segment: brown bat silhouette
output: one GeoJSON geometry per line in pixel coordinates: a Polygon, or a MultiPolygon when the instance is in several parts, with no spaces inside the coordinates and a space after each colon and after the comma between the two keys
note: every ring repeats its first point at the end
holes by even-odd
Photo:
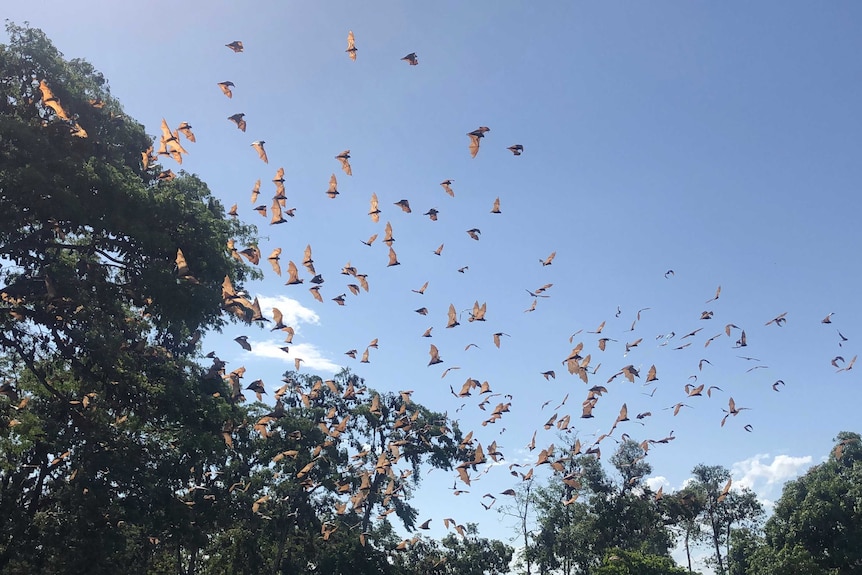
{"type": "Polygon", "coordinates": [[[719,285],[717,288],[716,292],[714,297],[706,301],[705,303],[708,303],[715,300],[719,299],[720,294],[721,290],[721,286],[719,285]]]}
{"type": "Polygon", "coordinates": [[[243,43],[240,41],[234,41],[230,43],[225,45],[226,47],[230,48],[233,52],[238,53],[243,52],[244,48],[243,43]]]}
{"type": "Polygon", "coordinates": [[[430,356],[430,360],[428,364],[429,366],[435,364],[442,363],[442,358],[441,360],[439,356],[439,352],[437,348],[434,344],[430,344],[429,354],[430,356]]]}
{"type": "Polygon", "coordinates": [[[224,94],[226,96],[230,99],[232,96],[232,92],[231,88],[236,86],[233,82],[229,81],[224,81],[217,84],[220,88],[224,94]]]}
{"type": "Polygon", "coordinates": [[[487,303],[484,303],[480,306],[476,300],[473,307],[468,321],[472,322],[475,321],[485,321],[485,316],[487,303]]]}
{"type": "Polygon", "coordinates": [[[281,276],[281,269],[279,261],[282,248],[275,248],[272,252],[267,258],[272,266],[274,272],[279,276],[281,276]]]}
{"type": "Polygon", "coordinates": [[[251,145],[258,153],[259,157],[264,163],[268,163],[268,159],[264,147],[265,141],[260,140],[252,143],[251,145]]]}
{"type": "Polygon", "coordinates": [[[321,295],[319,291],[321,286],[317,285],[310,288],[309,287],[309,291],[316,300],[322,303],[323,303],[323,300],[321,295]]]}
{"type": "Polygon", "coordinates": [[[261,179],[258,179],[253,187],[253,189],[251,193],[251,203],[256,203],[257,200],[259,195],[261,183],[261,179]]]}
{"type": "Polygon", "coordinates": [[[407,61],[409,65],[414,66],[418,65],[419,62],[416,53],[411,53],[400,59],[403,61],[407,61]]]}
{"type": "Polygon", "coordinates": [[[288,262],[288,272],[289,278],[285,285],[294,285],[303,283],[302,279],[298,277],[298,269],[295,263],[292,260],[288,262]]]}
{"type": "Polygon", "coordinates": [[[350,151],[348,148],[334,158],[337,159],[341,162],[342,168],[346,175],[352,176],[352,170],[351,166],[349,162],[350,155],[350,151]]]}
{"type": "Polygon", "coordinates": [[[469,149],[471,157],[475,158],[479,150],[481,137],[483,139],[486,132],[490,131],[490,128],[484,126],[480,126],[480,127],[473,131],[467,134],[470,139],[469,149]]]}
{"type": "Polygon", "coordinates": [[[787,312],[784,312],[764,324],[767,326],[773,323],[780,327],[786,322],[786,318],[787,312]]]}
{"type": "Polygon", "coordinates": [[[729,478],[720,495],[718,496],[717,501],[719,503],[723,502],[727,496],[730,490],[732,483],[732,478],[729,478]]]}
{"type": "Polygon", "coordinates": [[[359,240],[362,241],[360,242],[368,246],[371,246],[378,236],[378,234],[374,234],[366,241],[359,240]]]}
{"type": "Polygon", "coordinates": [[[192,142],[196,142],[196,138],[192,131],[192,126],[184,121],[178,126],[177,130],[185,136],[188,140],[192,142]]]}
{"type": "Polygon", "coordinates": [[[556,255],[556,251],[553,251],[547,258],[543,259],[540,258],[539,260],[543,267],[544,266],[548,266],[552,264],[552,262],[556,255]]]}
{"type": "Polygon", "coordinates": [[[390,245],[389,252],[389,262],[386,267],[397,266],[395,265],[400,265],[400,263],[397,259],[397,255],[393,248],[390,245]]]}
{"type": "Polygon", "coordinates": [[[494,343],[497,348],[500,348],[501,342],[501,336],[508,336],[510,335],[502,332],[498,332],[493,334],[493,339],[494,343]]]}
{"type": "Polygon", "coordinates": [[[455,195],[454,192],[451,187],[453,180],[449,179],[447,179],[440,183],[446,193],[452,197],[456,196],[455,195]]]}
{"type": "Polygon", "coordinates": [[[373,193],[370,202],[370,210],[367,214],[371,216],[372,221],[376,223],[379,222],[379,215],[381,212],[379,209],[379,204],[378,199],[375,192],[373,193]]]}
{"type": "Polygon", "coordinates": [[[352,31],[349,31],[347,39],[348,45],[346,51],[352,61],[356,61],[356,53],[358,49],[356,48],[354,35],[352,31]]]}
{"type": "Polygon", "coordinates": [[[338,194],[339,195],[337,188],[337,180],[335,174],[333,173],[330,178],[328,190],[327,189],[326,193],[330,199],[335,199],[338,194]]]}
{"type": "Polygon", "coordinates": [[[71,120],[68,114],[47,84],[45,80],[41,80],[39,87],[42,94],[42,101],[45,106],[52,109],[58,117],[66,121],[71,121],[71,120]]]}
{"type": "Polygon", "coordinates": [[[450,304],[448,311],[448,317],[447,328],[452,328],[456,326],[460,325],[457,318],[457,314],[455,309],[454,304],[450,304]]]}
{"type": "Polygon", "coordinates": [[[409,200],[403,199],[397,202],[394,202],[394,205],[398,206],[406,213],[411,213],[412,211],[409,204],[409,200]]]}
{"type": "Polygon", "coordinates": [[[238,113],[228,117],[228,119],[236,124],[237,128],[244,132],[246,131],[247,124],[244,119],[245,113],[238,113]]]}
{"type": "Polygon", "coordinates": [[[243,335],[235,338],[234,339],[243,349],[247,351],[251,351],[252,349],[251,345],[247,342],[248,336],[243,335]]]}

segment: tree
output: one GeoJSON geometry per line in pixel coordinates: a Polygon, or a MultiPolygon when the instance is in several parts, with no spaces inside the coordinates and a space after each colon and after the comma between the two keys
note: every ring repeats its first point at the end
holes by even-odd
{"type": "Polygon", "coordinates": [[[598,459],[590,455],[573,456],[579,451],[577,444],[568,451],[568,456],[556,461],[555,472],[547,486],[536,490],[536,506],[539,528],[534,537],[534,545],[527,549],[531,559],[541,573],[556,571],[570,575],[586,573],[599,566],[603,556],[611,549],[638,551],[646,556],[669,557],[671,537],[660,509],[649,490],[643,483],[643,478],[651,472],[651,467],[644,461],[645,451],[642,444],[629,440],[623,440],[611,460],[619,480],[606,473],[598,459]]]}
{"type": "Polygon", "coordinates": [[[536,489],[536,506],[539,530],[533,535],[531,545],[526,550],[526,558],[535,565],[539,573],[559,572],[564,575],[583,573],[594,559],[593,542],[590,530],[592,522],[589,505],[581,500],[564,504],[575,495],[566,495],[567,488],[572,488],[561,482],[559,477],[553,477],[547,486],[536,489]]]}
{"type": "Polygon", "coordinates": [[[508,573],[514,550],[500,541],[479,537],[476,523],[468,523],[458,535],[450,533],[439,542],[417,537],[406,550],[393,555],[392,562],[397,569],[405,575],[502,575],[508,573]]]}
{"type": "Polygon", "coordinates": [[[362,379],[344,369],[331,380],[287,371],[282,388],[276,391],[276,408],[257,402],[246,409],[243,422],[235,420],[228,433],[231,449],[216,481],[206,484],[206,495],[213,498],[207,505],[222,506],[202,554],[208,557],[205,573],[287,573],[306,572],[345,573],[393,573],[389,559],[421,545],[421,537],[399,540],[390,521],[397,517],[405,530],[413,531],[417,514],[409,500],[426,466],[450,470],[456,461],[475,461],[475,453],[447,417],[412,401],[409,392],[382,394],[368,388],[362,379]]]}
{"type": "Polygon", "coordinates": [[[862,440],[858,433],[841,432],[827,461],[813,467],[804,475],[786,484],[765,529],[766,548],[762,552],[760,564],[767,567],[763,572],[771,574],[814,573],[847,574],[859,572],[862,567],[862,548],[858,545],[862,538],[862,440]]]}
{"type": "Polygon", "coordinates": [[[518,541],[521,546],[521,551],[517,557],[518,564],[524,568],[526,575],[531,575],[532,561],[532,554],[528,552],[531,545],[531,534],[534,521],[534,497],[532,492],[534,479],[532,477],[515,486],[512,502],[497,507],[498,512],[508,517],[515,519],[514,529],[516,534],[510,541],[518,541]]]}
{"type": "Polygon", "coordinates": [[[450,533],[441,541],[442,547],[446,549],[444,573],[448,575],[501,575],[509,572],[509,567],[513,554],[513,548],[497,540],[478,537],[477,525],[471,523],[466,525],[466,536],[460,537],[450,533]]]}
{"type": "Polygon", "coordinates": [[[678,567],[671,558],[642,553],[637,551],[628,551],[617,548],[612,548],[606,552],[601,565],[591,570],[589,575],[683,575],[690,572],[678,567]]]}
{"type": "Polygon", "coordinates": [[[621,479],[616,484],[608,479],[594,484],[595,495],[590,498],[591,511],[596,519],[591,529],[596,540],[594,553],[601,558],[607,549],[617,547],[662,556],[668,556],[672,540],[659,508],[642,481],[653,470],[645,460],[646,453],[642,445],[630,439],[621,442],[611,461],[621,479]],[[607,495],[601,489],[607,489],[607,495]]]}
{"type": "Polygon", "coordinates": [[[124,114],[102,76],[83,60],[66,61],[40,30],[7,24],[8,44],[0,46],[0,339],[5,376],[0,415],[0,515],[11,519],[0,524],[0,569],[5,573],[41,572],[144,573],[155,559],[154,550],[171,540],[183,571],[194,572],[194,551],[183,556],[182,549],[198,549],[213,515],[186,505],[177,497],[223,461],[225,449],[220,430],[233,407],[224,400],[222,378],[208,378],[194,360],[196,333],[224,325],[222,283],[226,277],[239,282],[250,273],[224,249],[229,239],[253,243],[253,229],[225,219],[223,209],[199,178],[181,173],[176,177],[156,165],[143,166],[142,153],[153,145],[142,126],[124,114]]]}
{"type": "Polygon", "coordinates": [[[704,529],[700,532],[701,536],[708,539],[714,551],[713,561],[719,574],[727,573],[727,558],[730,548],[731,533],[734,525],[752,528],[758,526],[764,512],[753,491],[746,488],[738,492],[728,491],[731,478],[730,472],[722,466],[709,466],[701,464],[692,469],[694,480],[685,489],[682,498],[697,508],[699,519],[704,529]]]}
{"type": "Polygon", "coordinates": [[[730,549],[727,556],[728,562],[728,570],[731,575],[753,575],[760,572],[757,567],[756,560],[759,550],[765,545],[763,537],[751,529],[743,528],[734,529],[730,539],[730,549]]]}
{"type": "Polygon", "coordinates": [[[684,488],[681,492],[668,494],[663,496],[661,505],[667,518],[667,522],[673,532],[682,537],[683,547],[686,553],[688,571],[692,573],[691,547],[703,538],[703,526],[700,520],[700,516],[703,511],[704,501],[696,492],[684,488]]]}

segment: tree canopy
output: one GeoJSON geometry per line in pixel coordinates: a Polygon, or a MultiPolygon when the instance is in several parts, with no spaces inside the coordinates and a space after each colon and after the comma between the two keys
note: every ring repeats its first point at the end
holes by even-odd
{"type": "Polygon", "coordinates": [[[857,543],[862,540],[862,440],[857,432],[841,432],[826,462],[813,467],[804,475],[786,484],[771,516],[765,527],[765,545],[760,551],[760,562],[755,564],[765,573],[786,574],[803,572],[847,574],[858,572],[862,567],[862,550],[857,543]]]}

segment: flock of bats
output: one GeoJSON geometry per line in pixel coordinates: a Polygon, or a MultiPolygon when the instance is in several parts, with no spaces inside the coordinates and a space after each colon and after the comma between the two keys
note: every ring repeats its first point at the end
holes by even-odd
{"type": "MultiPolygon", "coordinates": [[[[338,490],[346,499],[333,510],[336,515],[345,515],[349,503],[353,512],[364,513],[369,505],[382,505],[381,518],[394,511],[390,500],[403,496],[410,470],[396,471],[403,447],[410,442],[430,443],[452,435],[451,420],[424,422],[410,399],[412,391],[402,391],[392,405],[381,405],[381,397],[355,385],[355,377],[345,387],[332,380],[314,379],[307,385],[290,378],[273,394],[277,401],[273,410],[254,424],[254,430],[267,438],[272,432],[270,425],[285,415],[284,400],[289,394],[304,405],[328,407],[328,415],[318,423],[327,440],[316,448],[313,460],[295,473],[309,490],[318,485],[308,477],[325,448],[337,444],[350,422],[349,407],[364,402],[375,417],[392,417],[398,434],[385,445],[355,454],[338,490]]],[[[660,371],[652,364],[645,375],[632,363],[617,368],[606,378],[597,374],[602,363],[594,364],[593,355],[606,353],[614,345],[627,356],[644,341],[642,337],[609,336],[604,321],[589,333],[594,346],[574,341],[583,329],[570,336],[571,351],[560,361],[566,371],[589,386],[574,417],[590,420],[617,378],[654,387],[648,396],[655,394],[660,371]]],[[[631,421],[625,402],[609,429],[588,445],[576,440],[571,449],[537,445],[537,429],[525,448],[539,451],[534,462],[508,464],[509,473],[520,481],[532,479],[534,470],[545,465],[564,475],[563,481],[576,491],[563,505],[577,500],[578,472],[570,472],[569,460],[580,453],[601,457],[601,443],[609,438],[618,443],[614,434],[620,424],[631,421]]],[[[256,298],[237,290],[226,277],[222,289],[224,310],[248,324],[257,323],[286,334],[283,351],[289,353],[296,329],[284,323],[284,314],[274,307],[267,316],[256,298]]],[[[506,461],[495,441],[483,447],[470,430],[458,444],[464,459],[457,467],[453,494],[459,495],[493,467],[506,461]]],[[[704,310],[699,316],[704,325],[677,338],[674,332],[656,336],[657,345],[679,351],[699,343],[705,347],[727,338],[735,350],[749,347],[745,330],[731,322],[701,341],[699,333],[714,322],[714,310],[704,310]]],[[[479,408],[489,416],[480,423],[484,427],[497,423],[510,411],[512,396],[494,393],[489,383],[468,377],[459,390],[449,385],[450,393],[461,400],[477,395],[479,408]]],[[[180,139],[195,142],[192,126],[184,121],[174,129],[163,119],[159,143],[142,152],[142,165],[147,171],[163,156],[180,163],[187,152],[180,139]]],[[[260,204],[261,180],[254,184],[251,195],[252,209],[276,226],[295,216],[296,208],[288,208],[283,167],[278,169],[272,179],[275,190],[270,202],[260,204]]],[[[226,373],[226,364],[211,352],[210,376],[222,378],[230,387],[230,402],[245,401],[243,390],[251,390],[260,402],[268,391],[260,378],[243,387],[244,367],[226,373]]],[[[264,258],[277,276],[282,276],[282,247],[275,247],[265,259],[257,245],[239,249],[231,240],[225,248],[239,261],[258,266],[264,258]]],[[[696,374],[681,389],[679,400],[664,408],[676,415],[706,394],[707,399],[724,390],[717,386],[699,382],[696,374]]],[[[368,275],[347,262],[340,271],[347,279],[346,291],[330,300],[344,307],[348,290],[354,297],[369,291],[368,275]]],[[[326,280],[316,268],[310,243],[304,250],[300,264],[308,275],[309,292],[318,302],[325,302],[320,290],[326,280]]],[[[76,124],[42,80],[41,87],[43,104],[71,126],[75,134],[86,138],[86,132],[76,124]]],[[[572,432],[572,414],[564,412],[568,393],[542,427],[547,431],[572,432]]],[[[194,262],[187,262],[181,249],[176,250],[176,276],[182,281],[195,284],[194,262]]],[[[382,243],[388,247],[388,267],[399,266],[392,224],[386,221],[382,243]]],[[[490,128],[482,126],[467,133],[469,154],[475,158],[490,128]]],[[[719,426],[748,410],[728,395],[719,426]]],[[[286,286],[305,284],[299,265],[289,258],[286,265],[286,286]]],[[[548,298],[553,284],[526,290],[534,301],[525,313],[536,311],[539,298],[548,298]]],[[[361,352],[354,348],[344,353],[350,358],[370,363],[370,350],[378,348],[377,337],[361,352]]],[[[466,321],[486,322],[487,305],[476,300],[466,321]]],[[[842,355],[835,355],[830,363],[839,373],[852,370],[857,356],[846,361],[842,355]]],[[[348,148],[335,157],[345,175],[352,176],[351,152],[348,148]]],[[[670,443],[675,437],[672,431],[664,437],[642,441],[642,459],[653,445],[670,443]]],[[[373,223],[378,223],[382,212],[376,193],[371,196],[368,215],[373,223]]],[[[232,446],[232,436],[244,424],[227,421],[223,433],[226,444],[232,446]]],[[[459,327],[461,316],[450,303],[445,329],[459,327]]],[[[428,367],[444,363],[439,349],[430,343],[428,367]]],[[[325,194],[334,200],[339,196],[337,177],[332,173],[325,194]]],[[[352,30],[348,35],[347,55],[356,62],[358,50],[352,30]]],[[[321,537],[327,541],[339,526],[329,520],[322,526],[321,537]]],[[[216,83],[225,97],[232,99],[235,83],[224,81],[216,83]]],[[[269,161],[262,139],[250,144],[264,163],[269,161]]],[[[269,495],[263,495],[254,502],[254,511],[264,516],[269,495]]],[[[242,112],[228,117],[243,133],[248,128],[242,112]]],[[[484,508],[491,509],[498,496],[487,492],[480,500],[484,508]]],[[[784,312],[765,323],[780,328],[789,320],[784,312]]],[[[447,517],[444,524],[466,537],[464,526],[447,517]]],[[[454,198],[453,179],[439,183],[445,193],[454,198]]],[[[247,352],[253,351],[246,334],[234,339],[247,352]]],[[[491,333],[494,346],[500,349],[506,332],[491,333]]],[[[552,266],[556,251],[538,260],[542,267],[552,266]]],[[[243,43],[238,40],[225,45],[238,54],[244,51],[243,43]]],[[[393,203],[406,214],[412,212],[408,199],[393,203]]],[[[748,371],[764,368],[755,357],[740,355],[741,359],[755,363],[748,371]]],[[[465,231],[472,240],[480,241],[481,231],[475,227],[465,231]]],[[[536,372],[547,380],[556,379],[556,369],[536,372]]],[[[276,455],[277,461],[299,455],[294,449],[276,455]]],[[[653,414],[647,410],[633,415],[635,421],[642,422],[653,414]]],[[[507,148],[515,156],[520,156],[525,148],[520,143],[507,148]]],[[[419,65],[416,53],[401,58],[411,66],[419,65]]],[[[170,169],[158,173],[159,179],[169,180],[175,176],[170,169]]],[[[629,331],[634,332],[645,308],[638,311],[629,331]]],[[[377,232],[361,243],[371,247],[378,238],[377,232]]],[[[501,215],[499,196],[489,212],[501,215]]],[[[704,303],[711,304],[720,298],[721,287],[704,303]]],[[[417,539],[404,539],[396,549],[403,550],[417,539]]],[[[439,212],[433,208],[424,214],[436,222],[439,212]]],[[[410,290],[422,296],[429,285],[426,281],[420,288],[410,290]]],[[[704,358],[697,363],[698,373],[711,362],[704,358]]],[[[230,217],[239,217],[236,203],[227,212],[230,217]]],[[[421,316],[430,314],[427,306],[413,310],[421,316]]],[[[298,373],[304,360],[296,356],[293,362],[298,373]]],[[[453,366],[443,370],[441,378],[460,368],[453,366]]],[[[777,393],[785,382],[778,380],[771,386],[777,393]]],[[[241,482],[230,487],[230,491],[249,487],[241,482]]],[[[515,496],[515,489],[507,489],[498,495],[515,496]]],[[[663,274],[669,281],[676,275],[672,269],[663,274]]],[[[420,337],[432,338],[432,325],[420,337]]],[[[184,503],[193,505],[194,488],[184,503]]],[[[839,332],[839,347],[849,340],[839,332]]],[[[729,481],[721,495],[723,500],[731,486],[729,481]]],[[[432,253],[441,257],[443,243],[432,253]]],[[[831,312],[821,323],[832,324],[831,312]]],[[[745,423],[744,430],[753,432],[753,424],[745,423]]],[[[418,526],[428,530],[431,519],[418,526]]],[[[660,501],[663,492],[660,488],[654,497],[660,501]]],[[[457,270],[465,274],[468,265],[457,270]]]]}

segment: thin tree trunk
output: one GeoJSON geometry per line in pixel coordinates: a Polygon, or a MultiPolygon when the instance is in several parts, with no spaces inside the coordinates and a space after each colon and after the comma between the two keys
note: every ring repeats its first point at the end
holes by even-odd
{"type": "Polygon", "coordinates": [[[277,551],[276,555],[273,562],[273,573],[278,573],[280,569],[286,543],[287,533],[290,522],[288,521],[281,533],[279,540],[277,551]]]}
{"type": "Polygon", "coordinates": [[[189,575],[194,575],[196,570],[196,560],[198,552],[198,548],[196,546],[192,551],[190,555],[188,568],[187,573],[189,575]]]}
{"type": "Polygon", "coordinates": [[[719,575],[725,575],[725,570],[720,551],[719,533],[720,528],[715,522],[715,518],[711,522],[712,525],[713,537],[712,537],[714,545],[718,567],[718,571],[719,575]]]}
{"type": "Polygon", "coordinates": [[[692,572],[691,559],[690,549],[689,545],[689,541],[690,535],[688,529],[685,533],[685,538],[684,542],[687,560],[689,574],[692,572]]]}
{"type": "Polygon", "coordinates": [[[731,546],[731,524],[732,523],[728,522],[727,527],[726,550],[726,559],[727,571],[728,575],[730,575],[731,571],[731,552],[730,554],[731,546]]]}
{"type": "Polygon", "coordinates": [[[528,520],[529,497],[530,493],[530,483],[527,487],[524,503],[524,511],[521,518],[522,520],[522,530],[524,541],[524,552],[526,568],[526,575],[531,575],[531,562],[528,550],[529,543],[528,520]]]}

